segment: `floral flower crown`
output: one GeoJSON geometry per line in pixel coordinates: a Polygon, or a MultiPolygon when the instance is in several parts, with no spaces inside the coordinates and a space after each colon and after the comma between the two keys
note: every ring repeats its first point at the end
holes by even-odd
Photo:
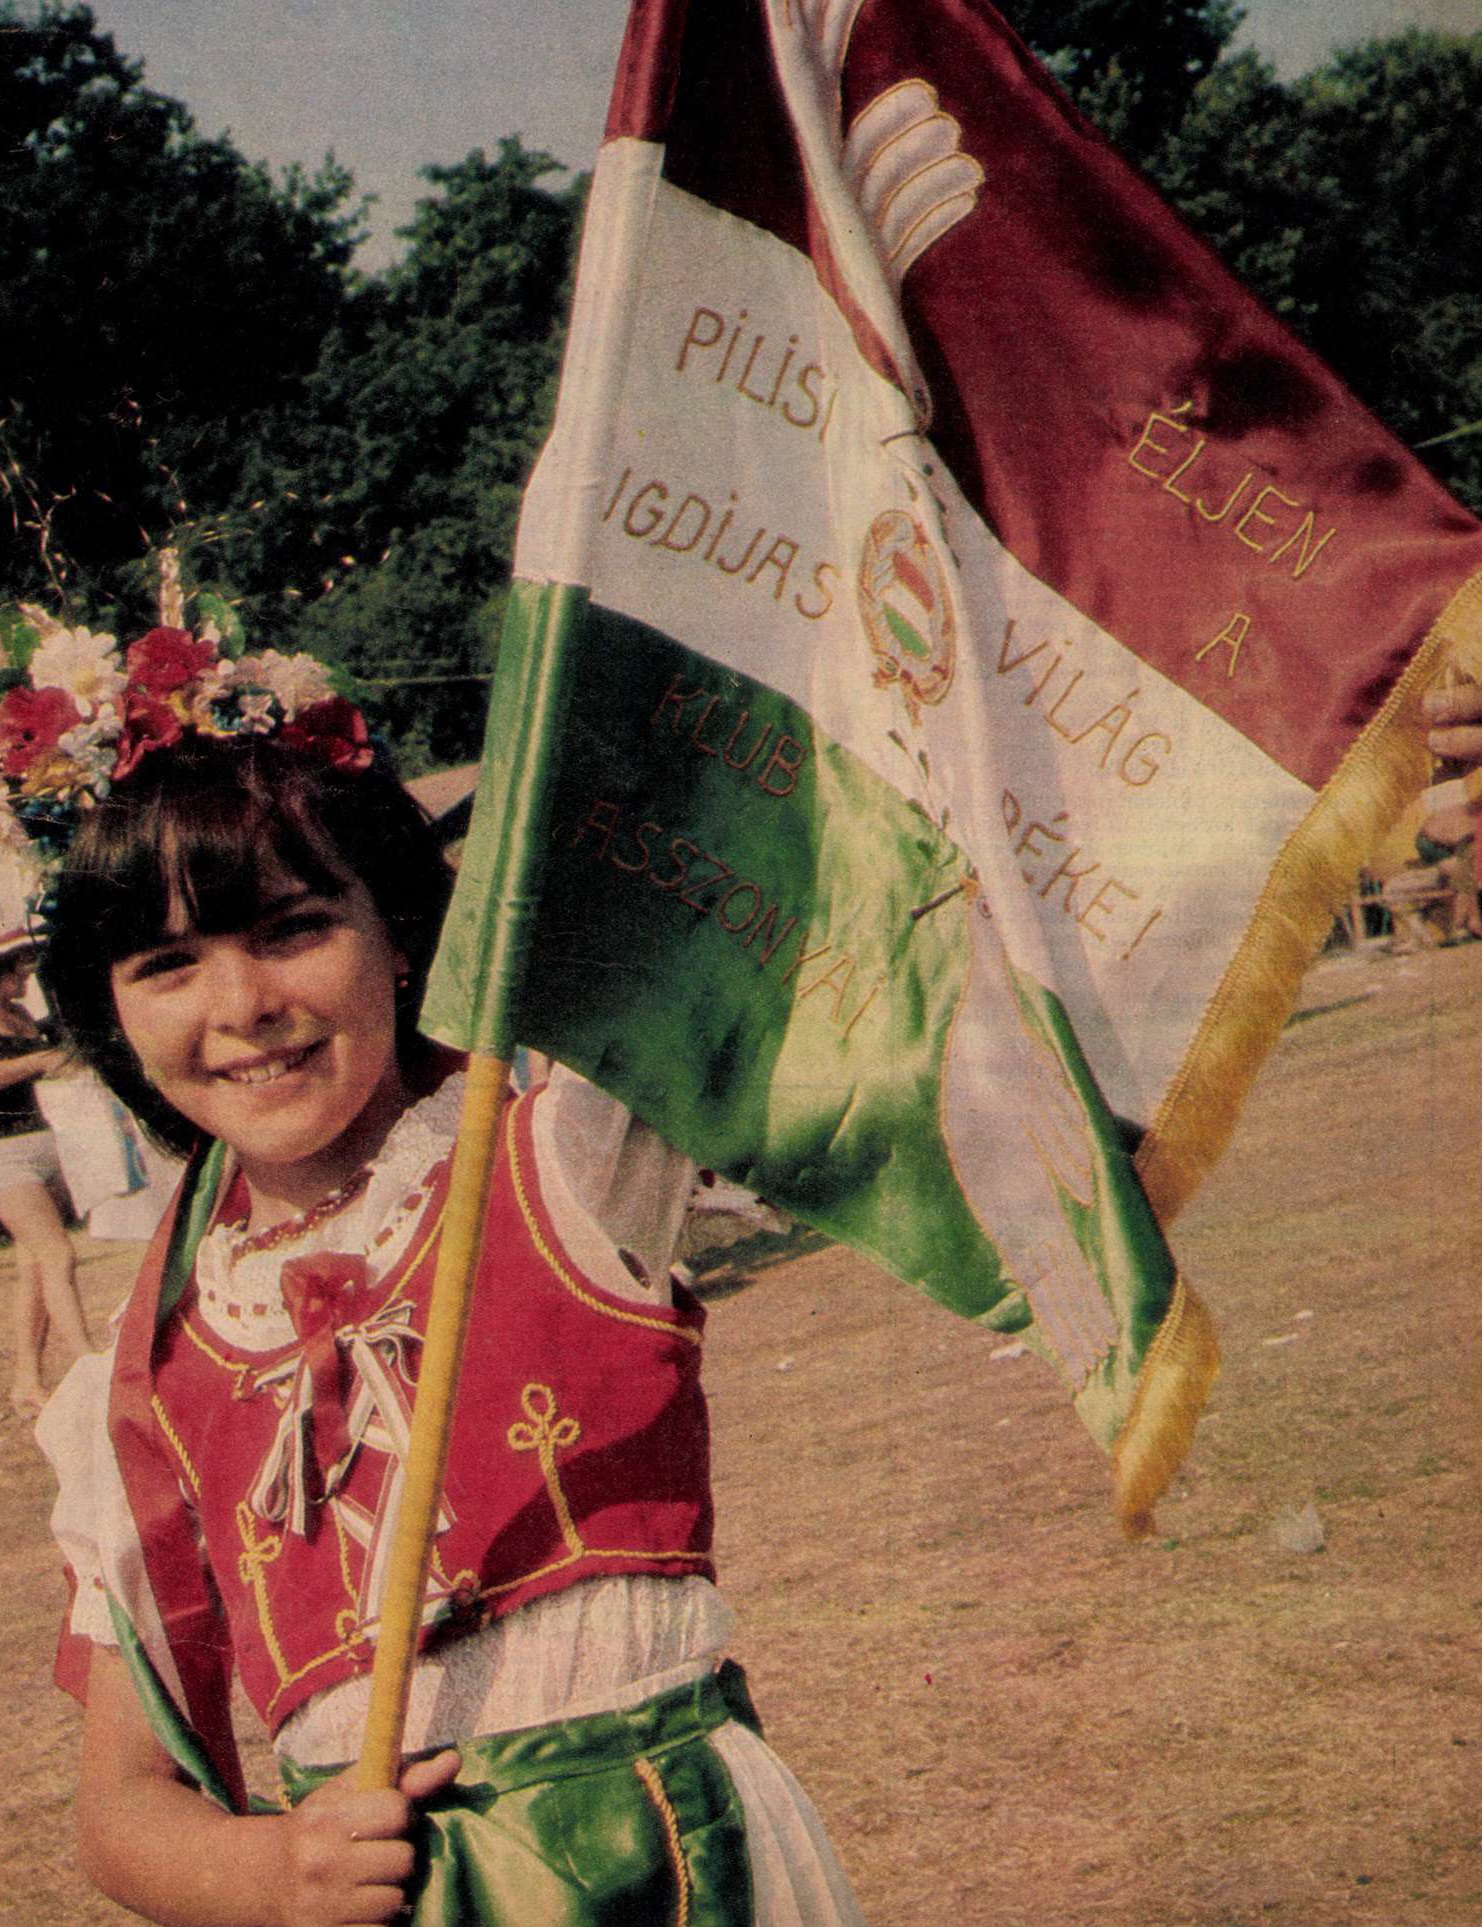
{"type": "Polygon", "coordinates": [[[83,816],[151,752],[174,745],[188,734],[219,738],[273,736],[341,768],[363,769],[373,761],[366,724],[358,708],[334,684],[329,671],[309,654],[244,653],[240,627],[227,605],[205,595],[197,599],[203,618],[196,633],[182,626],[156,626],[120,652],[112,636],[65,625],[31,604],[3,627],[12,685],[0,700],[0,783],[7,806],[0,841],[43,873],[63,857],[83,816]]]}

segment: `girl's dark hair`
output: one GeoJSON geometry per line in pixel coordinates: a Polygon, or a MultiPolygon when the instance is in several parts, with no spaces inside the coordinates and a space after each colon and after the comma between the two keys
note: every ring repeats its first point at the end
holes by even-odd
{"type": "Polygon", "coordinates": [[[319,895],[339,896],[352,878],[361,881],[409,969],[409,981],[397,990],[397,1042],[403,1069],[415,1078],[427,1049],[415,1023],[451,886],[451,874],[425,813],[389,773],[377,767],[361,772],[341,770],[269,737],[198,738],[150,754],[83,819],[58,881],[39,978],[68,1040],[158,1142],[180,1155],[194,1149],[201,1133],[148,1084],[117,1023],[110,972],[121,959],[167,941],[171,914],[182,906],[193,929],[208,936],[240,932],[255,923],[271,893],[270,869],[295,878],[319,895]]]}

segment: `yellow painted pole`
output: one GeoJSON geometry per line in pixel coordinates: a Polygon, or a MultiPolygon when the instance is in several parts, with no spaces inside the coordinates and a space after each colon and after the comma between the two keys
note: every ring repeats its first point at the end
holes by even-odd
{"type": "Polygon", "coordinates": [[[501,1118],[509,1090],[510,1062],[476,1053],[470,1059],[413,1411],[405,1479],[396,1521],[377,1642],[365,1736],[357,1770],[358,1783],[368,1791],[394,1786],[399,1776],[404,1725],[439,1508],[468,1314],[501,1118]]]}

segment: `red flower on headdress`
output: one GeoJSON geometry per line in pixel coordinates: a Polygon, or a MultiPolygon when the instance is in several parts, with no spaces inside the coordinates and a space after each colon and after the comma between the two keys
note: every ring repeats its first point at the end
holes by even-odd
{"type": "Polygon", "coordinates": [[[183,735],[183,726],[179,715],[165,698],[151,695],[147,690],[130,687],[126,694],[124,726],[118,745],[117,757],[112,774],[113,781],[120,781],[132,771],[147,752],[174,744],[183,735]]]}
{"type": "Polygon", "coordinates": [[[166,696],[188,684],[218,660],[218,651],[212,642],[198,639],[185,630],[157,627],[131,644],[127,651],[126,668],[130,686],[156,697],[166,696]]]}
{"type": "Polygon", "coordinates": [[[84,720],[71,694],[54,686],[35,690],[19,685],[8,692],[0,703],[0,766],[7,776],[22,777],[38,755],[55,749],[62,735],[84,720]]]}
{"type": "Polygon", "coordinates": [[[359,771],[369,767],[373,759],[365,719],[357,707],[342,696],[331,696],[306,707],[280,731],[282,741],[316,756],[336,768],[359,771]]]}

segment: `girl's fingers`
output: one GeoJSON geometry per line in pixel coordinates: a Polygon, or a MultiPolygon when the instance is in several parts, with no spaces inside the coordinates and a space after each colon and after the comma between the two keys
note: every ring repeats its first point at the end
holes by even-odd
{"type": "Polygon", "coordinates": [[[1470,762],[1482,761],[1482,724],[1470,725],[1433,727],[1427,735],[1427,746],[1434,755],[1457,761],[1470,762]]]}
{"type": "Polygon", "coordinates": [[[1442,722],[1482,720],[1482,683],[1460,682],[1444,688],[1434,688],[1426,691],[1422,699],[1425,712],[1433,720],[1442,722]]]}
{"type": "Polygon", "coordinates": [[[353,1927],[385,1927],[386,1923],[409,1918],[403,1907],[403,1898],[399,1889],[386,1889],[385,1893],[392,1897],[387,1901],[380,1897],[381,1890],[367,1890],[356,1895],[354,1905],[363,1912],[364,1918],[357,1914],[353,1927]]]}
{"type": "Polygon", "coordinates": [[[415,1762],[405,1769],[399,1781],[399,1792],[407,1799],[414,1801],[425,1800],[452,1782],[461,1766],[461,1756],[456,1749],[448,1748],[428,1759],[415,1762]]]}
{"type": "Polygon", "coordinates": [[[348,1864],[358,1885],[365,1888],[396,1887],[399,1893],[401,1885],[410,1877],[414,1866],[414,1853],[410,1843],[402,1839],[360,1841],[351,1845],[348,1864]]]}
{"type": "Polygon", "coordinates": [[[356,1927],[384,1927],[384,1923],[407,1918],[404,1908],[404,1896],[399,1886],[372,1886],[364,1886],[355,1893],[352,1904],[356,1910],[356,1927]]]}

